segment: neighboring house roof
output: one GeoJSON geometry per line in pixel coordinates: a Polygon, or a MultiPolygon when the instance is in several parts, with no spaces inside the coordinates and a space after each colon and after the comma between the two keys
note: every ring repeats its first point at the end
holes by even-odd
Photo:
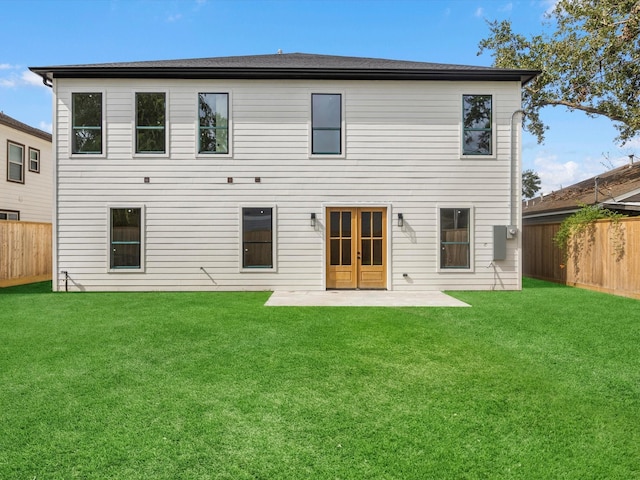
{"type": "Polygon", "coordinates": [[[531,219],[571,214],[579,209],[581,205],[602,205],[607,208],[618,210],[640,211],[640,163],[632,163],[606,172],[549,194],[537,197],[523,202],[523,218],[531,219]]]}
{"type": "Polygon", "coordinates": [[[41,76],[46,84],[51,84],[53,78],[231,78],[323,79],[428,80],[474,80],[519,81],[524,85],[541,72],[534,70],[506,69],[497,68],[356,57],[336,56],[301,53],[221,57],[192,59],[93,64],[39,67],[29,67],[33,72],[41,76]]]}
{"type": "Polygon", "coordinates": [[[32,127],[17,120],[7,115],[0,111],[0,124],[4,125],[23,132],[40,138],[48,142],[52,142],[52,134],[36,128],[32,127]]]}

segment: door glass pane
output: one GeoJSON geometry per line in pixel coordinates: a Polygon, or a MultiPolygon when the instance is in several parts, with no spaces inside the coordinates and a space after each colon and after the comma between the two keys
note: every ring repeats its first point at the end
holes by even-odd
{"type": "Polygon", "coordinates": [[[382,213],[383,212],[373,212],[373,236],[376,237],[383,237],[382,213]]]}
{"type": "Polygon", "coordinates": [[[340,265],[340,239],[330,239],[330,265],[335,266],[340,265]]]}
{"type": "Polygon", "coordinates": [[[343,212],[342,213],[342,236],[345,237],[351,237],[351,212],[349,211],[345,211],[343,212]]]}
{"type": "Polygon", "coordinates": [[[371,265],[371,240],[367,239],[362,239],[361,244],[361,264],[364,265],[371,265]]]}
{"type": "Polygon", "coordinates": [[[349,239],[343,239],[342,242],[342,265],[351,265],[351,240],[349,239]]]}
{"type": "Polygon", "coordinates": [[[333,210],[330,214],[330,237],[339,237],[340,235],[340,212],[334,211],[333,210]]]}
{"type": "Polygon", "coordinates": [[[363,238],[367,238],[371,236],[371,212],[366,211],[368,212],[363,211],[362,213],[361,211],[361,235],[363,238]]]}
{"type": "Polygon", "coordinates": [[[373,241],[373,265],[382,265],[383,251],[382,243],[382,239],[376,239],[374,240],[373,241]]]}

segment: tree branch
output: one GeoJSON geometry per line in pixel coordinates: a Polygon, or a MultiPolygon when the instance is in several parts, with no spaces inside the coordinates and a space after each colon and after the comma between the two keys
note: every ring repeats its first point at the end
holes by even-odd
{"type": "Polygon", "coordinates": [[[540,106],[564,106],[576,110],[583,111],[587,113],[598,115],[602,115],[614,121],[618,121],[626,124],[627,120],[624,118],[601,110],[594,107],[589,106],[575,103],[564,100],[546,100],[538,102],[540,106]]]}

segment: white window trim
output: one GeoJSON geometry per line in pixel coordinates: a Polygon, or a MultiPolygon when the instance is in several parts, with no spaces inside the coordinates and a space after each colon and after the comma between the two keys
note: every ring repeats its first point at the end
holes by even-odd
{"type": "Polygon", "coordinates": [[[346,129],[346,95],[344,90],[334,89],[325,90],[323,89],[315,89],[309,90],[308,97],[308,154],[309,158],[327,159],[336,158],[346,158],[346,138],[347,134],[346,129]],[[314,94],[328,95],[337,94],[341,95],[341,154],[317,154],[313,153],[313,136],[312,113],[312,99],[314,94]]]}
{"type": "Polygon", "coordinates": [[[277,272],[277,216],[277,208],[276,204],[266,202],[264,203],[251,203],[239,205],[238,211],[239,225],[238,223],[239,236],[239,243],[238,247],[239,257],[239,272],[244,273],[272,273],[277,272]],[[272,262],[273,266],[270,268],[263,268],[251,267],[247,268],[243,266],[243,208],[272,208],[272,262]]]}
{"type": "Polygon", "coordinates": [[[132,93],[132,158],[169,158],[171,146],[170,143],[170,104],[171,106],[169,89],[161,88],[136,88],[132,93]],[[161,153],[155,152],[136,152],[137,135],[136,126],[137,126],[136,93],[165,93],[165,152],[161,153]]]}
{"type": "Polygon", "coordinates": [[[85,87],[83,88],[74,88],[69,95],[69,125],[68,144],[69,158],[107,158],[107,132],[106,109],[106,90],[85,87]],[[102,127],[101,131],[102,139],[102,153],[73,153],[73,143],[74,139],[73,122],[73,94],[77,93],[79,94],[96,93],[100,93],[102,100],[102,110],[101,114],[102,122],[102,127]]]}
{"type": "Polygon", "coordinates": [[[458,143],[459,147],[459,157],[463,160],[468,160],[497,159],[497,134],[496,111],[496,94],[492,92],[470,93],[467,92],[459,94],[460,115],[459,124],[459,139],[458,143]],[[465,154],[463,144],[464,135],[463,108],[463,96],[490,96],[492,103],[492,120],[491,124],[492,134],[492,151],[490,155],[479,155],[465,154]]]}
{"type": "Polygon", "coordinates": [[[25,145],[11,140],[7,140],[6,147],[7,162],[6,173],[6,179],[8,182],[20,184],[25,184],[25,178],[27,169],[25,167],[25,160],[26,147],[25,145]],[[21,165],[22,169],[21,176],[21,180],[10,179],[10,164],[18,165],[17,163],[11,160],[9,155],[10,145],[20,148],[22,151],[22,161],[21,165]]]}
{"type": "Polygon", "coordinates": [[[233,158],[233,97],[231,89],[223,88],[212,88],[210,89],[198,89],[195,96],[195,146],[196,158],[205,158],[209,159],[216,158],[233,158]],[[202,93],[227,94],[228,98],[228,153],[199,153],[199,102],[198,95],[202,93]]]}
{"type": "Polygon", "coordinates": [[[451,274],[468,273],[475,273],[475,209],[474,205],[466,203],[448,203],[446,204],[440,204],[436,205],[436,226],[437,230],[436,253],[436,271],[439,273],[451,274]],[[470,268],[441,268],[441,222],[440,218],[441,209],[469,209],[469,264],[470,268]]]}
{"type": "Polygon", "coordinates": [[[125,203],[121,204],[108,204],[106,211],[107,232],[106,245],[106,268],[108,273],[127,274],[134,274],[145,273],[146,267],[146,211],[144,204],[136,204],[125,203]],[[123,209],[125,208],[138,208],[141,210],[140,241],[140,268],[111,268],[111,238],[112,224],[111,209],[123,209]]]}

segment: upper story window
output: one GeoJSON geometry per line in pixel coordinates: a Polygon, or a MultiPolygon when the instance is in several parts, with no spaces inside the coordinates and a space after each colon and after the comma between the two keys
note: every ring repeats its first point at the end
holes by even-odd
{"type": "Polygon", "coordinates": [[[492,141],[493,137],[492,128],[492,99],[491,95],[463,95],[463,155],[492,155],[493,151],[492,141]]]}
{"type": "Polygon", "coordinates": [[[7,210],[0,210],[0,220],[14,220],[19,221],[20,217],[20,213],[19,211],[7,210]]]}
{"type": "Polygon", "coordinates": [[[72,154],[102,154],[102,93],[72,93],[72,129],[73,133],[72,148],[72,154]]]}
{"type": "Polygon", "coordinates": [[[440,269],[471,269],[471,248],[470,236],[471,228],[470,220],[471,218],[471,208],[441,208],[439,212],[440,240],[440,269]]]}
{"type": "Polygon", "coordinates": [[[312,154],[342,154],[342,94],[312,94],[312,154]]]}
{"type": "Polygon", "coordinates": [[[198,93],[199,106],[199,136],[198,153],[211,154],[227,154],[229,151],[229,109],[228,94],[224,93],[198,93]]]}
{"type": "Polygon", "coordinates": [[[11,182],[24,183],[24,145],[8,141],[7,144],[7,180],[11,182]]]}
{"type": "Polygon", "coordinates": [[[139,92],[135,94],[136,102],[136,114],[135,131],[136,153],[166,153],[166,94],[162,92],[159,93],[139,92]]]}
{"type": "Polygon", "coordinates": [[[29,148],[29,171],[36,173],[40,173],[40,151],[33,148],[29,148]]]}

